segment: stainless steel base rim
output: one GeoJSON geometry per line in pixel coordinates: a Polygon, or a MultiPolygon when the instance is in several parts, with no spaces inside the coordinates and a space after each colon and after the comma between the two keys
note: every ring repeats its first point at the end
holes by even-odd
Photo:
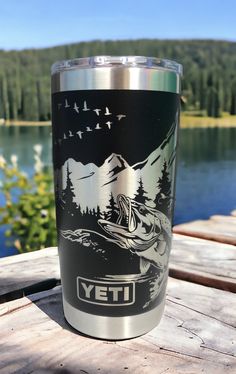
{"type": "Polygon", "coordinates": [[[144,334],[148,332],[158,325],[163,314],[165,303],[165,299],[155,308],[148,312],[132,316],[118,317],[109,317],[90,314],[76,309],[63,298],[64,315],[69,324],[77,330],[85,334],[96,338],[112,340],[120,340],[133,338],[144,334]]]}

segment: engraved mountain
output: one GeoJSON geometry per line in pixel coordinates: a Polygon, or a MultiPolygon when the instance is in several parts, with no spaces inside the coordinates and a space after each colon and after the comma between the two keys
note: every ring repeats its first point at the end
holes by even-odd
{"type": "Polygon", "coordinates": [[[107,177],[108,181],[104,184],[108,184],[113,182],[117,180],[117,175],[121,173],[124,170],[128,168],[129,168],[129,164],[125,161],[121,155],[115,154],[113,153],[104,163],[102,166],[102,167],[106,173],[107,170],[109,170],[107,173],[107,177]],[[110,181],[109,179],[110,177],[110,181]]]}
{"type": "Polygon", "coordinates": [[[155,207],[154,200],[158,190],[158,180],[161,176],[164,163],[166,163],[170,177],[173,171],[173,164],[175,159],[176,147],[174,143],[174,133],[177,127],[173,125],[166,138],[160,146],[156,149],[145,159],[131,166],[120,154],[112,153],[99,168],[93,163],[84,164],[73,159],[69,158],[63,165],[61,170],[56,170],[56,184],[59,196],[62,195],[62,191],[66,189],[68,178],[69,176],[72,187],[73,200],[82,210],[89,209],[96,209],[98,205],[102,211],[106,211],[110,196],[112,192],[114,198],[116,199],[119,194],[123,194],[133,199],[137,193],[141,179],[143,187],[149,198],[149,205],[155,207]],[[152,177],[156,174],[156,178],[152,177]]]}

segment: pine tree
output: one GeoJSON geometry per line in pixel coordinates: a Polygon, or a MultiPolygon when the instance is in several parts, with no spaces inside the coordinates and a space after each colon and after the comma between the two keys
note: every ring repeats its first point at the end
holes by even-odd
{"type": "Polygon", "coordinates": [[[99,219],[101,218],[101,211],[99,206],[97,205],[96,217],[99,219]]]}
{"type": "Polygon", "coordinates": [[[231,97],[230,113],[231,115],[235,115],[236,113],[236,93],[232,92],[231,97]]]}
{"type": "Polygon", "coordinates": [[[77,209],[77,213],[80,217],[82,215],[81,208],[81,207],[79,204],[76,209],[77,209]]]}
{"type": "Polygon", "coordinates": [[[201,71],[200,75],[199,88],[199,108],[200,110],[204,110],[206,105],[206,95],[205,93],[206,89],[206,85],[204,72],[201,71]]]}
{"type": "Polygon", "coordinates": [[[167,196],[170,195],[171,191],[171,183],[169,177],[169,172],[167,170],[167,162],[165,161],[163,165],[162,174],[158,181],[158,186],[162,193],[167,196]]]}
{"type": "Polygon", "coordinates": [[[109,205],[105,207],[108,209],[107,214],[107,219],[113,222],[115,222],[117,220],[118,216],[118,209],[113,195],[112,193],[110,194],[109,205]]]}
{"type": "Polygon", "coordinates": [[[73,185],[71,181],[70,176],[71,172],[69,172],[69,166],[67,162],[67,174],[66,187],[63,191],[62,194],[62,200],[63,200],[66,211],[70,214],[73,214],[77,206],[75,202],[73,201],[75,196],[74,191],[73,185]]]}
{"type": "Polygon", "coordinates": [[[8,88],[8,84],[6,79],[3,75],[1,83],[1,94],[2,100],[3,114],[3,118],[7,120],[10,118],[9,101],[8,88]]]}
{"type": "Polygon", "coordinates": [[[169,212],[171,197],[171,182],[169,177],[169,173],[167,169],[167,162],[165,161],[163,165],[161,178],[160,176],[157,183],[157,187],[159,191],[156,196],[154,202],[159,210],[161,210],[163,213],[168,214],[169,212]]]}
{"type": "Polygon", "coordinates": [[[208,89],[207,98],[207,112],[208,116],[212,117],[216,117],[216,118],[221,116],[220,105],[220,101],[218,92],[216,88],[215,87],[211,87],[208,89]]]}
{"type": "Polygon", "coordinates": [[[150,201],[150,198],[146,197],[148,196],[144,196],[148,193],[144,190],[142,179],[141,177],[139,181],[139,186],[137,190],[137,194],[135,196],[134,200],[140,203],[145,204],[146,204],[146,202],[150,201]]]}
{"type": "Polygon", "coordinates": [[[74,213],[74,217],[75,215],[77,220],[78,218],[80,220],[83,214],[82,215],[81,206],[80,205],[76,205],[76,206],[74,213]]]}
{"type": "Polygon", "coordinates": [[[236,113],[236,82],[235,80],[232,84],[231,89],[231,96],[230,109],[230,113],[231,115],[235,115],[236,113]]]}

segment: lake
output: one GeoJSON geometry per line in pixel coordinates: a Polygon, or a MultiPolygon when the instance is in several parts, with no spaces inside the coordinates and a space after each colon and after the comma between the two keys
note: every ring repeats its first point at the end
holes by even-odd
{"type": "MultiPolygon", "coordinates": [[[[197,128],[193,129],[181,129],[180,134],[178,164],[176,195],[176,205],[174,223],[176,224],[196,219],[206,219],[213,214],[229,214],[231,210],[236,209],[236,195],[235,191],[236,181],[236,128],[197,128]]],[[[33,171],[33,145],[40,143],[43,147],[42,158],[44,164],[51,165],[51,127],[6,127],[0,126],[0,153],[9,161],[12,154],[16,154],[19,158],[19,164],[26,172],[31,174],[33,171]]],[[[0,257],[13,254],[16,250],[7,248],[6,249],[3,229],[0,229],[0,257]]],[[[0,205],[4,202],[0,194],[0,205]]]]}

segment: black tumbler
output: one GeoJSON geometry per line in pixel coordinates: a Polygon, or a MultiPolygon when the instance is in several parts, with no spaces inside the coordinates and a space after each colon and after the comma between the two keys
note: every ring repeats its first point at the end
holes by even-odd
{"type": "Polygon", "coordinates": [[[180,83],[182,66],[172,61],[138,56],[113,57],[109,56],[88,57],[54,63],[52,67],[52,108],[53,154],[56,210],[59,252],[65,318],[76,329],[91,336],[107,339],[126,339],[146,333],[158,324],[163,313],[168,272],[168,263],[171,246],[171,234],[175,188],[176,156],[178,126],[180,106],[180,83]]]}

